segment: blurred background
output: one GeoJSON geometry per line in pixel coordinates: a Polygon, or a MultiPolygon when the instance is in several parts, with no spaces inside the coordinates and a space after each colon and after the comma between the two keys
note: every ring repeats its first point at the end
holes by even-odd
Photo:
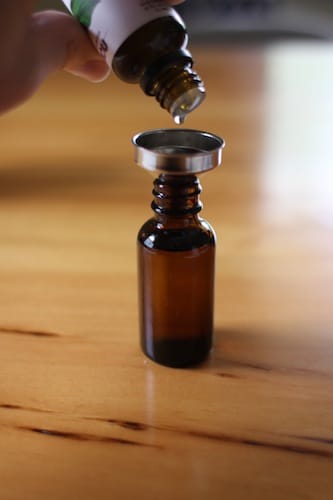
{"type": "MultiPolygon", "coordinates": [[[[184,18],[193,38],[204,40],[214,39],[227,40],[239,40],[245,37],[249,39],[281,37],[300,37],[331,38],[333,34],[333,3],[329,0],[199,0],[189,0],[176,8],[184,18]]],[[[39,1],[38,8],[55,8],[65,10],[60,0],[39,1]]]]}

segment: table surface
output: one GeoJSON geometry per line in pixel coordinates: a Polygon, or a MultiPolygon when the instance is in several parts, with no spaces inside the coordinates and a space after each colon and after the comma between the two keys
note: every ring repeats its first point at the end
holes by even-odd
{"type": "Polygon", "coordinates": [[[139,349],[136,272],[136,233],[141,224],[150,216],[152,177],[134,164],[131,136],[145,129],[173,126],[167,114],[135,87],[117,81],[114,76],[102,84],[90,84],[68,75],[53,75],[30,102],[0,119],[0,468],[1,500],[170,499],[331,499],[333,494],[333,232],[333,175],[332,130],[333,46],[320,43],[274,44],[264,47],[193,47],[198,69],[207,83],[208,99],[188,120],[187,126],[217,133],[226,140],[222,167],[202,177],[204,214],[218,234],[214,349],[209,359],[199,367],[183,370],[162,367],[145,358],[139,349]]]}

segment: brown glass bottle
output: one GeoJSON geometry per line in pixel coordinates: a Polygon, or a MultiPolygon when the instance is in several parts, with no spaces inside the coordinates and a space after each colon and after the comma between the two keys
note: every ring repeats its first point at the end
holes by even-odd
{"type": "Polygon", "coordinates": [[[138,257],[141,345],[147,356],[158,363],[173,367],[183,367],[199,363],[205,359],[212,346],[214,290],[215,244],[215,233],[209,224],[198,215],[202,207],[199,197],[201,187],[196,175],[169,175],[162,174],[154,182],[152,209],[156,214],[144,224],[138,233],[138,257]]]}
{"type": "Polygon", "coordinates": [[[124,2],[113,0],[62,0],[70,11],[88,31],[96,48],[112,67],[117,76],[122,80],[129,83],[138,83],[146,94],[155,97],[162,107],[168,110],[177,123],[182,123],[188,113],[195,109],[201,102],[205,96],[205,89],[200,77],[192,70],[193,60],[191,54],[186,49],[188,41],[188,37],[185,25],[181,17],[166,1],[160,0],[149,1],[135,0],[124,2]]]}
{"type": "Polygon", "coordinates": [[[120,79],[129,83],[139,83],[142,89],[147,95],[154,96],[163,108],[169,111],[178,122],[183,122],[186,115],[197,107],[205,97],[205,88],[199,76],[192,70],[193,62],[192,55],[186,48],[188,41],[188,37],[185,26],[177,17],[165,16],[149,22],[130,35],[117,51],[113,58],[112,67],[114,71],[120,79]]]}

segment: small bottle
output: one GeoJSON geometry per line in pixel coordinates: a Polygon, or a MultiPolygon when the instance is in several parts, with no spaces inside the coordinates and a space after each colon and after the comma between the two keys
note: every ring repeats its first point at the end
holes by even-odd
{"type": "Polygon", "coordinates": [[[215,167],[220,163],[223,141],[216,136],[195,130],[164,129],[146,132],[138,135],[133,139],[136,149],[136,161],[140,166],[159,174],[154,183],[152,208],[155,214],[141,228],[138,234],[138,267],[141,346],[144,353],[155,362],[172,367],[184,367],[200,363],[206,358],[212,347],[214,298],[215,252],[215,233],[211,226],[199,216],[202,205],[199,199],[201,188],[197,174],[215,167]]]}
{"type": "Polygon", "coordinates": [[[160,104],[164,108],[172,115],[176,123],[183,123],[185,116],[199,106],[205,96],[205,90],[204,85],[199,76],[192,70],[193,62],[191,53],[187,50],[188,37],[185,25],[178,13],[163,0],[129,0],[125,1],[115,0],[62,0],[73,15],[87,28],[94,44],[120,79],[129,83],[138,83],[146,95],[154,96],[160,104]]]}

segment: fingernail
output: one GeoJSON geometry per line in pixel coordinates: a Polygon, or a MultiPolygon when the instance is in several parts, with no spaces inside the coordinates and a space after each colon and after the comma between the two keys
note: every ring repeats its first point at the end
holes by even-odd
{"type": "Polygon", "coordinates": [[[77,68],[72,68],[67,71],[75,75],[83,78],[93,82],[100,82],[106,79],[110,72],[110,68],[106,62],[102,60],[94,59],[96,60],[91,60],[85,63],[84,65],[77,68]]]}

